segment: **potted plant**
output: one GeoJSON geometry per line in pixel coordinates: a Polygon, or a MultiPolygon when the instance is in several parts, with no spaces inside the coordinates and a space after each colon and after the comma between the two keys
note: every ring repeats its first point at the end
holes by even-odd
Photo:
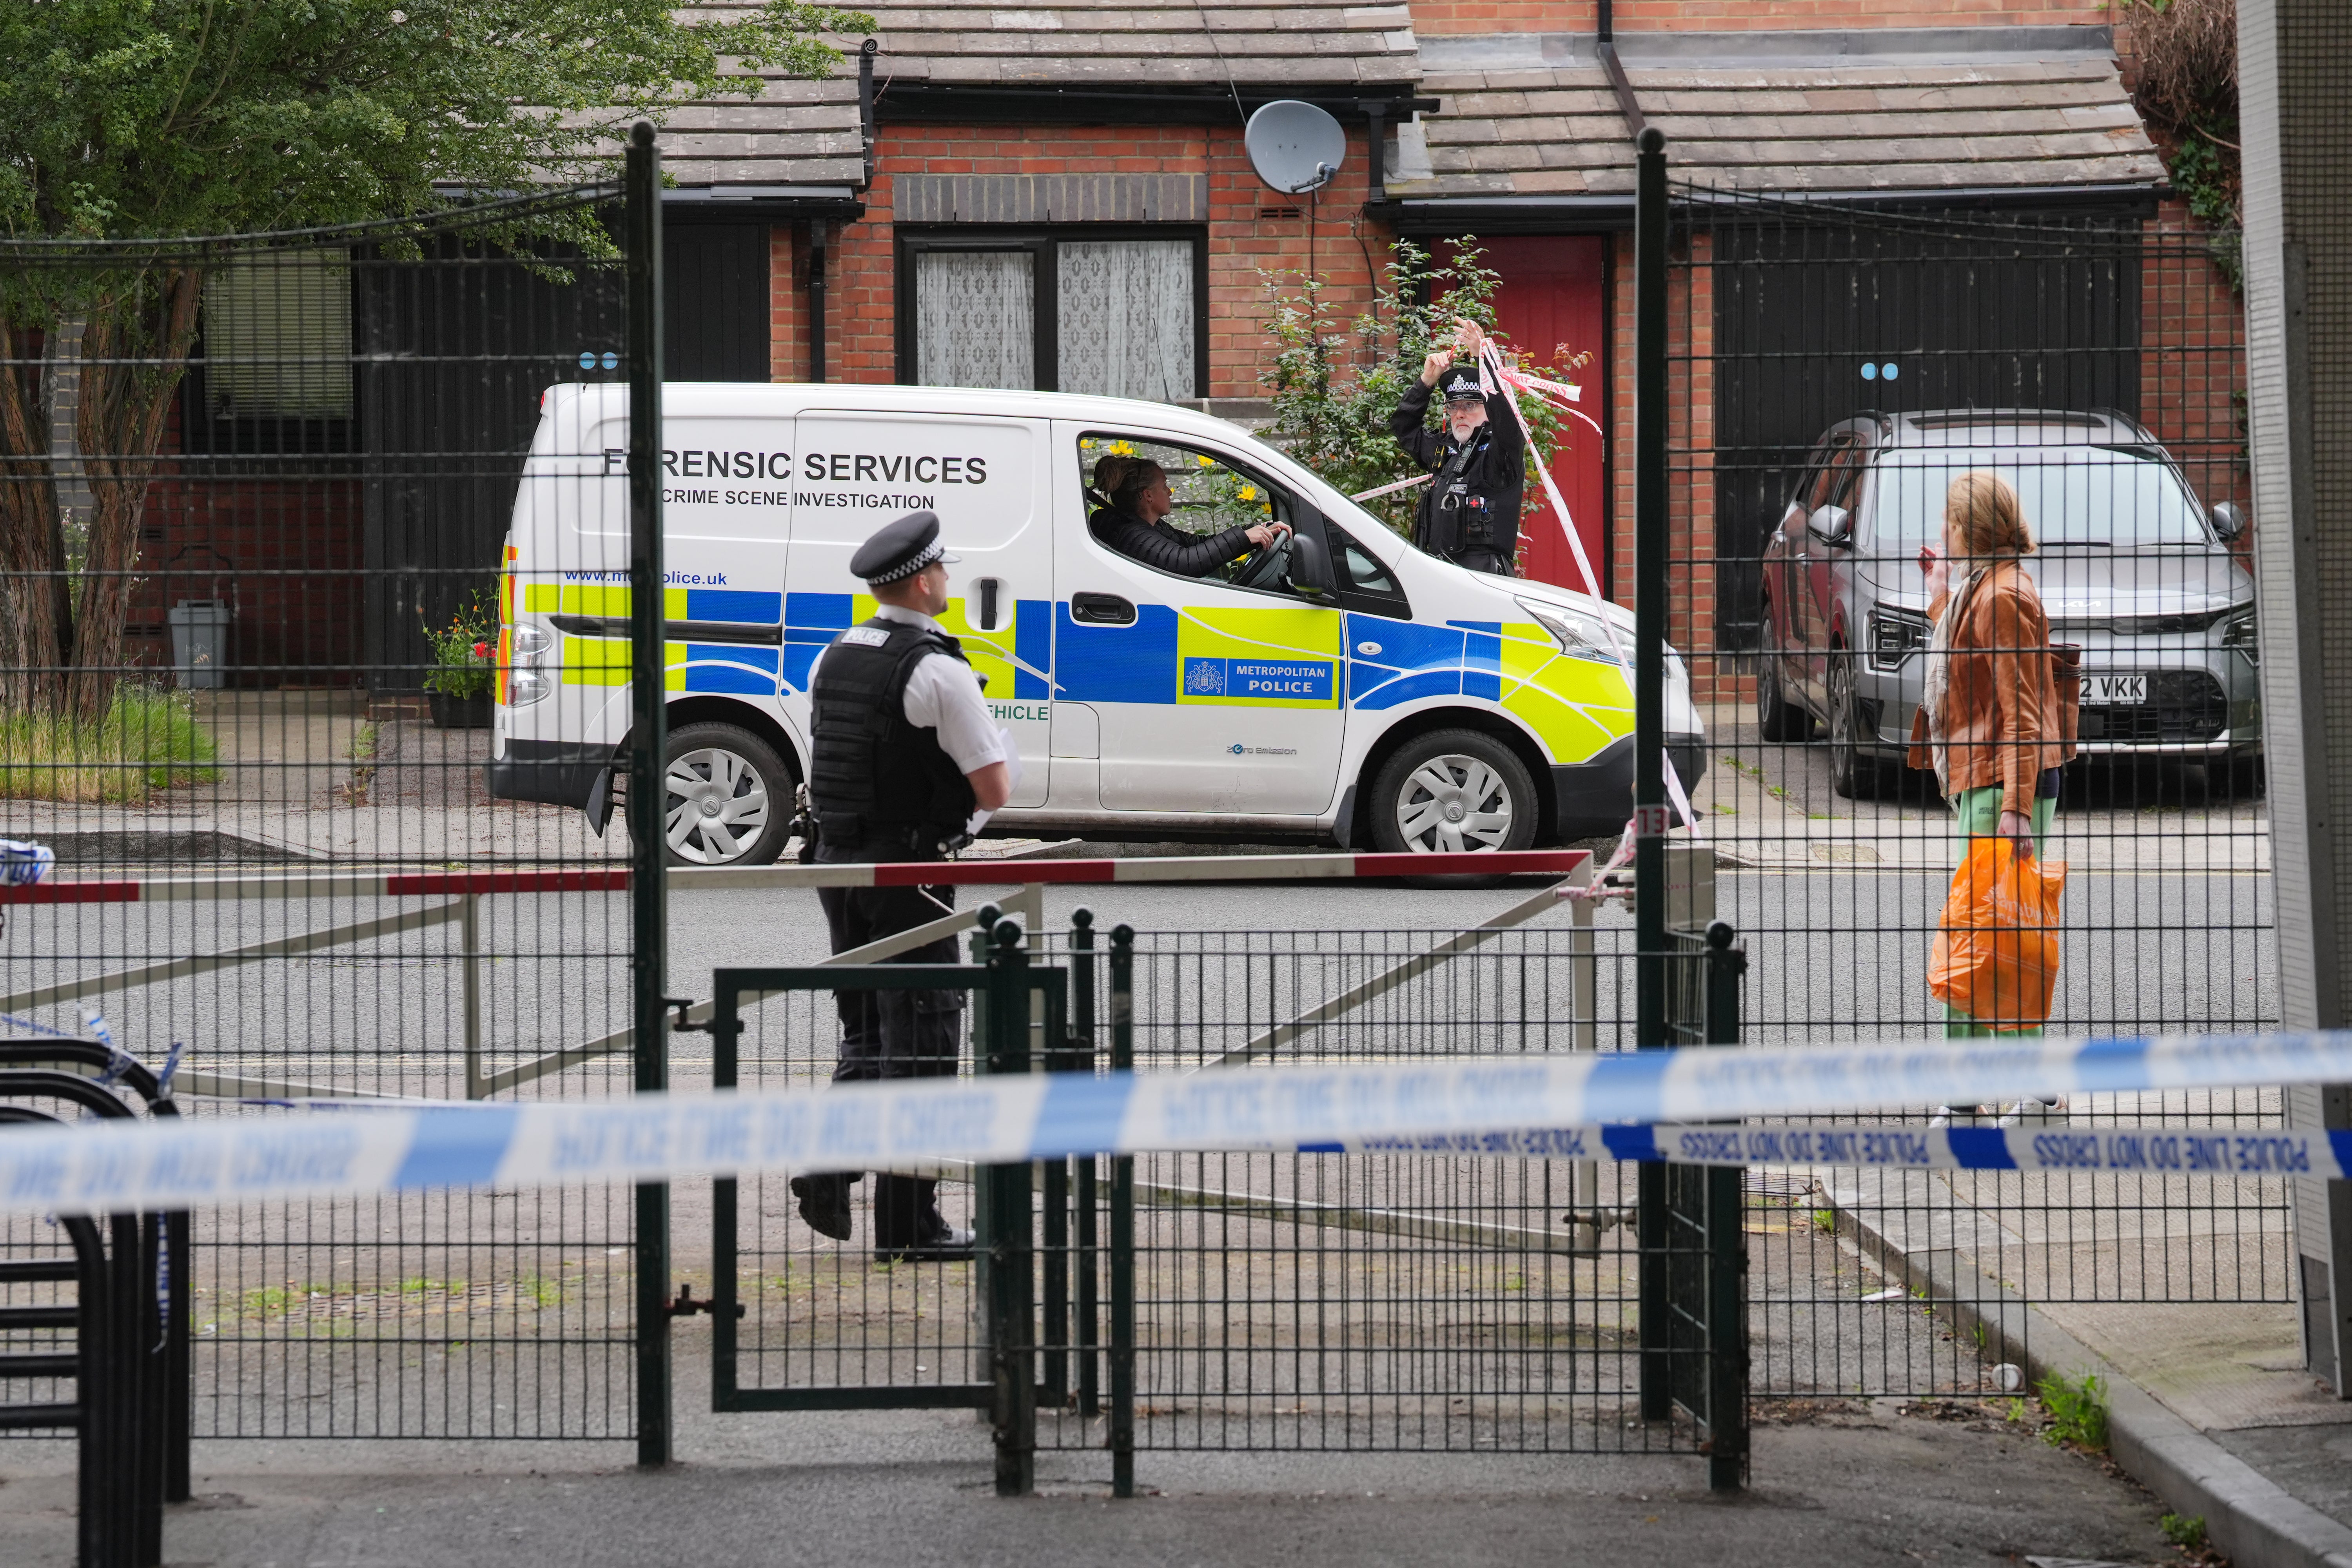
{"type": "Polygon", "coordinates": [[[431,721],[439,728],[488,728],[491,722],[491,692],[496,671],[498,633],[495,605],[487,594],[478,590],[454,614],[445,627],[424,626],[436,662],[423,682],[429,696],[431,721]]]}

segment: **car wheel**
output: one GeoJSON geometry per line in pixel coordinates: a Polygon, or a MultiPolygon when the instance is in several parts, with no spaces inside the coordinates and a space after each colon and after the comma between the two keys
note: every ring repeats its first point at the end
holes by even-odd
{"type": "Polygon", "coordinates": [[[1810,738],[1811,720],[1802,709],[1786,700],[1783,686],[1782,657],[1771,618],[1771,607],[1768,601],[1765,605],[1759,647],[1755,700],[1758,725],[1762,740],[1772,742],[1801,742],[1810,738]]]}
{"type": "Polygon", "coordinates": [[[761,865],[775,861],[786,842],[793,783],[792,773],[772,746],[750,731],[724,723],[698,722],[682,726],[667,738],[664,816],[668,864],[701,866],[761,865]]]}
{"type": "Polygon", "coordinates": [[[1828,697],[1832,786],[1838,795],[1848,799],[1874,799],[1884,780],[1880,760],[1860,748],[1861,726],[1852,654],[1833,649],[1830,663],[1828,697]]]}
{"type": "Polygon", "coordinates": [[[1476,731],[1447,730],[1412,738],[1393,753],[1381,768],[1372,787],[1372,836],[1378,847],[1384,852],[1449,853],[1519,850],[1532,844],[1540,816],[1534,782],[1524,763],[1505,743],[1476,731]]]}

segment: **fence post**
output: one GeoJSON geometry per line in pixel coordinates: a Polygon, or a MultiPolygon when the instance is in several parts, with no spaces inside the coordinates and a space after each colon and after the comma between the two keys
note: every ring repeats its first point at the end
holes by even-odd
{"type": "MultiPolygon", "coordinates": [[[[1073,1201],[1076,1221],[1075,1277],[1077,1371],[1077,1410],[1081,1417],[1092,1417],[1099,1411],[1099,1380],[1097,1156],[1085,1153],[1073,1159],[1073,1201]]],[[[1091,910],[1081,907],[1073,911],[1070,938],[1071,1031],[1069,1069],[1092,1075],[1097,1066],[1095,993],[1096,961],[1091,910]]]]}
{"type": "MultiPolygon", "coordinates": [[[[1745,1242],[1744,1169],[1713,1168],[1707,1172],[1706,1225],[1709,1247],[1707,1268],[1709,1483],[1714,1491],[1738,1490],[1744,1484],[1749,1446],[1747,1295],[1748,1256],[1745,1242]]],[[[1730,924],[1714,921],[1706,931],[1705,978],[1706,1039],[1709,1046],[1738,1046],[1741,1033],[1741,984],[1747,960],[1730,924]]]]}
{"type": "MultiPolygon", "coordinates": [[[[1665,799],[1664,774],[1664,654],[1667,620],[1668,567],[1667,207],[1664,134],[1651,126],[1638,137],[1635,230],[1635,765],[1634,775],[1637,1048],[1657,1047],[1666,1039],[1665,799]]],[[[1645,1162],[1636,1172],[1640,1317],[1639,1399],[1644,1420],[1667,1419],[1672,1409],[1667,1325],[1666,1178],[1664,1166],[1645,1162]]]]}
{"type": "MultiPolygon", "coordinates": [[[[1036,1397],[1034,1359],[1034,1294],[1030,1162],[1024,1161],[989,1168],[984,1215],[986,1222],[988,1342],[992,1372],[996,1492],[1000,1496],[1026,1496],[1034,1490],[1036,1397]]],[[[1003,920],[992,931],[994,945],[988,956],[986,1068],[991,1075],[1030,1070],[1027,959],[1019,925],[1003,920]]]]}
{"type": "MultiPolygon", "coordinates": [[[[1134,1497],[1134,1418],[1136,1390],[1135,1182],[1133,1156],[1118,1155],[1112,1160],[1109,1228],[1110,1352],[1110,1432],[1114,1498],[1134,1497]]],[[[1111,1019],[1111,1070],[1129,1073],[1134,1068],[1132,986],[1134,931],[1123,922],[1111,931],[1108,998],[1111,1019]]]]}
{"type": "MultiPolygon", "coordinates": [[[[629,371],[629,495],[633,710],[626,809],[631,845],[633,1037],[635,1091],[658,1092],[667,1089],[664,796],[666,717],[661,401],[663,365],[660,160],[652,127],[642,121],[633,128],[625,163],[626,306],[629,371]]],[[[670,1266],[668,1185],[639,1184],[635,1205],[637,1461],[642,1466],[664,1466],[673,1459],[671,1353],[667,1292],[670,1266]]]]}

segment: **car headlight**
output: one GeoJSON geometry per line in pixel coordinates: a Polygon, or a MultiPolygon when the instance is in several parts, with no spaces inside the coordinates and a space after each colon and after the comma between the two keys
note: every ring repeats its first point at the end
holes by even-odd
{"type": "MultiPolygon", "coordinates": [[[[1554,605],[1533,602],[1521,598],[1516,603],[1554,638],[1563,655],[1613,664],[1619,662],[1607,629],[1597,617],[1554,605]]],[[[1630,657],[1630,642],[1625,648],[1630,657]]]]}
{"type": "Polygon", "coordinates": [[[1876,608],[1869,614],[1870,661],[1874,668],[1885,670],[1896,669],[1910,654],[1927,647],[1930,636],[1930,625],[1924,615],[1889,608],[1876,608]]]}
{"type": "Polygon", "coordinates": [[[2224,623],[2220,640],[2222,647],[2235,649],[2253,664],[2259,665],[2260,658],[2257,618],[2255,613],[2249,611],[2224,623]]]}

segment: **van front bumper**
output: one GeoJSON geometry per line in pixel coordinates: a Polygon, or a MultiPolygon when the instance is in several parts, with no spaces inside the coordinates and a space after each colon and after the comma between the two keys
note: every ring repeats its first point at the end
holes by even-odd
{"type": "MultiPolygon", "coordinates": [[[[1635,748],[1633,736],[1617,741],[1589,763],[1552,767],[1559,837],[1562,840],[1617,835],[1633,816],[1635,748]]],[[[1707,764],[1705,735],[1681,732],[1666,736],[1666,751],[1686,795],[1696,790],[1707,764]]]]}
{"type": "Polygon", "coordinates": [[[485,784],[492,799],[540,802],[589,810],[599,779],[616,764],[613,746],[556,742],[509,741],[507,756],[485,763],[485,784]]]}

